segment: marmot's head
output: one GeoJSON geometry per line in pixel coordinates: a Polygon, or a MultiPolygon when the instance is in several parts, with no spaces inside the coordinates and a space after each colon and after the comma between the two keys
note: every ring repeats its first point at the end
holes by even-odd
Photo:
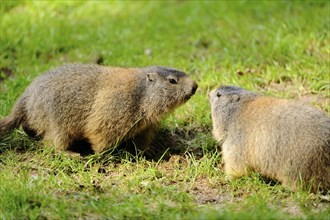
{"type": "Polygon", "coordinates": [[[233,121],[238,120],[237,115],[238,111],[244,107],[245,102],[254,99],[257,95],[256,93],[234,86],[222,86],[214,90],[209,93],[209,98],[211,106],[212,117],[213,125],[213,132],[215,136],[218,140],[223,139],[227,132],[229,124],[233,121]]]}
{"type": "Polygon", "coordinates": [[[173,110],[190,99],[192,95],[194,95],[198,87],[195,81],[191,79],[188,75],[183,72],[179,70],[166,67],[154,66],[148,67],[142,69],[143,74],[145,74],[146,85],[145,90],[146,97],[145,98],[147,105],[153,106],[153,111],[159,111],[158,114],[163,115],[173,110]]]}

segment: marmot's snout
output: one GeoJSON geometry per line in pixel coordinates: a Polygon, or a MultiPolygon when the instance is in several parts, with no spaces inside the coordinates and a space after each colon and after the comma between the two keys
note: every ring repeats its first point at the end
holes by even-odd
{"type": "Polygon", "coordinates": [[[191,88],[190,90],[186,90],[185,94],[186,93],[184,97],[184,101],[186,101],[190,99],[195,93],[198,87],[198,86],[196,82],[192,80],[192,83],[190,88],[191,88]]]}
{"type": "Polygon", "coordinates": [[[192,91],[192,95],[194,95],[198,87],[197,83],[195,82],[193,82],[192,91]]]}

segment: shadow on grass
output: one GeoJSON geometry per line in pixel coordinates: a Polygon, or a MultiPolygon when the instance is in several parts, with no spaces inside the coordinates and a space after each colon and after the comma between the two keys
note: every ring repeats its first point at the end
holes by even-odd
{"type": "Polygon", "coordinates": [[[27,134],[20,130],[15,130],[14,132],[7,134],[3,134],[0,138],[0,154],[8,150],[14,150],[17,152],[21,152],[32,151],[38,149],[40,146],[40,142],[30,138],[27,134]]]}
{"type": "MultiPolygon", "coordinates": [[[[132,140],[128,140],[122,143],[114,149],[110,149],[108,154],[117,155],[122,155],[126,153],[130,154],[134,158],[138,158],[140,155],[151,161],[157,161],[161,159],[163,160],[167,160],[173,155],[183,155],[188,152],[194,154],[197,158],[203,156],[204,150],[200,147],[193,146],[192,143],[194,140],[198,139],[198,131],[192,130],[187,130],[182,128],[178,128],[174,130],[171,130],[166,128],[162,128],[157,131],[150,147],[144,151],[138,150],[132,140]]],[[[87,140],[81,140],[83,141],[78,141],[70,148],[72,151],[80,153],[82,156],[86,156],[90,155],[94,153],[90,145],[87,140]],[[84,151],[80,150],[84,148],[84,151]]]]}
{"type": "MultiPolygon", "coordinates": [[[[193,144],[199,137],[200,132],[196,130],[189,130],[182,128],[177,128],[173,130],[165,128],[160,128],[156,133],[150,148],[142,152],[141,150],[137,149],[133,141],[129,140],[122,143],[114,149],[110,149],[103,153],[104,156],[111,154],[118,158],[125,157],[127,153],[133,157],[131,158],[137,158],[141,156],[150,161],[167,160],[169,159],[171,155],[183,155],[189,152],[198,158],[203,156],[204,150],[202,146],[195,146],[199,144],[193,144]]],[[[0,154],[7,150],[14,150],[18,152],[33,151],[37,150],[43,147],[40,139],[32,138],[22,130],[16,130],[12,133],[0,137],[0,154]]],[[[91,146],[91,145],[87,139],[82,139],[78,140],[75,140],[73,144],[69,147],[69,151],[78,153],[83,157],[87,157],[95,154],[91,146]]]]}

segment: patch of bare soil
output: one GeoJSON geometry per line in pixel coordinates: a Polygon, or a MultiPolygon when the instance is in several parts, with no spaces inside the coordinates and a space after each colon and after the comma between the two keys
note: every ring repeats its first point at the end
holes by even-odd
{"type": "MultiPolygon", "coordinates": [[[[330,196],[324,196],[320,195],[310,194],[309,196],[311,201],[307,202],[309,203],[302,206],[305,206],[305,208],[309,209],[314,213],[319,213],[324,211],[330,208],[329,197],[330,196]]],[[[303,209],[298,203],[291,198],[287,198],[286,200],[287,200],[286,204],[283,209],[283,211],[284,211],[291,215],[302,217],[306,218],[305,213],[304,215],[303,209]]]]}
{"type": "Polygon", "coordinates": [[[321,106],[325,103],[330,103],[330,96],[327,96],[323,94],[311,95],[313,94],[304,94],[300,96],[299,99],[301,101],[308,104],[314,104],[314,103],[320,106],[321,106]]]}
{"type": "Polygon", "coordinates": [[[233,198],[227,193],[222,190],[221,191],[219,186],[212,186],[207,179],[203,178],[205,179],[199,179],[195,181],[194,186],[190,189],[186,191],[195,197],[195,201],[198,205],[207,204],[222,204],[227,202],[232,201],[233,198]]]}
{"type": "Polygon", "coordinates": [[[261,91],[265,91],[267,90],[274,91],[278,93],[284,93],[289,97],[307,104],[313,105],[320,108],[320,109],[324,109],[327,110],[326,108],[327,106],[330,102],[330,94],[315,94],[314,92],[307,89],[303,87],[299,87],[299,88],[290,80],[286,81],[280,82],[271,82],[267,85],[262,86],[261,91]]]}
{"type": "Polygon", "coordinates": [[[288,201],[283,209],[283,211],[291,215],[298,216],[302,216],[303,214],[301,209],[297,203],[293,201],[288,201]]]}
{"type": "Polygon", "coordinates": [[[168,179],[174,179],[176,181],[170,181],[169,184],[175,184],[182,185],[182,188],[193,197],[197,205],[210,204],[215,204],[220,205],[225,203],[229,201],[233,201],[234,198],[227,192],[227,188],[226,184],[218,182],[214,183],[206,176],[202,175],[196,178],[193,182],[188,184],[189,180],[185,179],[186,171],[186,167],[191,167],[191,160],[187,156],[177,155],[173,155],[168,161],[164,161],[163,163],[159,165],[159,169],[164,173],[168,174],[168,179]],[[171,177],[173,173],[177,173],[176,174],[175,178],[171,177]]]}
{"type": "Polygon", "coordinates": [[[7,78],[11,76],[13,74],[13,70],[7,67],[0,67],[0,81],[2,81],[7,78]]]}

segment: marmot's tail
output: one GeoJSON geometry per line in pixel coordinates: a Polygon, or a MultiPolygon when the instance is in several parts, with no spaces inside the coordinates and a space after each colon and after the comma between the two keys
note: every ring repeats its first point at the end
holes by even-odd
{"type": "Polygon", "coordinates": [[[11,114],[1,119],[0,120],[0,136],[4,134],[6,134],[10,132],[14,129],[19,127],[24,121],[26,117],[26,115],[24,105],[22,105],[22,101],[20,100],[19,100],[14,107],[11,114]]]}
{"type": "Polygon", "coordinates": [[[0,120],[0,134],[4,134],[8,133],[19,126],[20,124],[19,120],[18,120],[10,115],[0,120]]]}

